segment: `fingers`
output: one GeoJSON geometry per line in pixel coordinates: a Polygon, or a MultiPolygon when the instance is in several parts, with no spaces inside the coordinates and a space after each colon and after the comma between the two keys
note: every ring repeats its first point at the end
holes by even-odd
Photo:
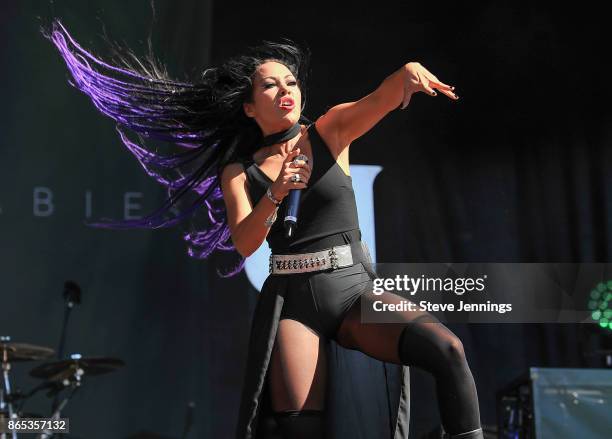
{"type": "Polygon", "coordinates": [[[298,154],[300,154],[300,148],[298,147],[290,151],[285,158],[278,179],[281,184],[282,198],[286,196],[291,189],[303,189],[307,188],[307,184],[310,176],[310,168],[305,161],[299,160],[294,163],[293,161],[298,154]],[[294,173],[300,173],[300,181],[290,181],[294,173]]]}
{"type": "MultiPolygon", "coordinates": [[[[429,86],[438,89],[439,91],[452,99],[456,100],[460,98],[454,93],[454,87],[448,86],[440,86],[436,83],[431,82],[430,81],[429,86]]],[[[436,95],[435,90],[433,93],[429,93],[436,97],[436,95]]]]}
{"type": "Polygon", "coordinates": [[[286,166],[290,171],[300,169],[305,169],[309,171],[311,170],[311,168],[307,161],[301,160],[295,160],[286,164],[286,166]]]}
{"type": "MultiPolygon", "coordinates": [[[[459,99],[459,97],[452,91],[445,89],[439,89],[441,92],[442,93],[455,100],[459,99]]],[[[454,90],[454,87],[453,88],[454,90]]]]}
{"type": "Polygon", "coordinates": [[[417,75],[419,79],[419,81],[422,85],[423,89],[432,96],[436,96],[437,94],[435,91],[429,84],[430,81],[423,75],[419,72],[417,72],[417,75]]]}
{"type": "Polygon", "coordinates": [[[308,171],[309,173],[311,170],[310,164],[303,160],[292,161],[291,165],[293,169],[303,169],[308,171]]]}
{"type": "Polygon", "coordinates": [[[300,175],[300,180],[298,181],[293,181],[293,174],[287,178],[287,182],[291,187],[292,188],[303,188],[307,187],[309,177],[304,175],[300,173],[296,173],[300,175]]]}
{"type": "Polygon", "coordinates": [[[423,66],[421,65],[422,70],[425,74],[422,76],[426,77],[429,83],[437,88],[443,88],[449,90],[451,90],[455,88],[451,86],[442,82],[433,74],[427,69],[423,66]]]}
{"type": "Polygon", "coordinates": [[[292,149],[285,158],[283,164],[283,169],[284,169],[283,173],[285,174],[293,172],[291,168],[295,167],[295,163],[298,163],[302,161],[300,160],[294,162],[295,157],[300,153],[300,147],[292,149]]]}
{"type": "Polygon", "coordinates": [[[294,167],[290,169],[292,173],[292,175],[288,178],[292,179],[294,174],[299,174],[300,178],[300,181],[307,183],[311,174],[311,171],[308,165],[309,164],[304,163],[304,164],[297,165],[300,167],[294,167]]]}
{"type": "Polygon", "coordinates": [[[287,164],[294,160],[295,157],[300,154],[300,148],[298,147],[290,151],[286,157],[285,158],[284,163],[287,164]]]}
{"type": "Polygon", "coordinates": [[[297,160],[299,161],[293,162],[293,161],[286,163],[285,168],[283,179],[285,183],[292,189],[299,189],[307,187],[307,183],[311,174],[311,170],[310,165],[306,162],[302,160],[297,160]],[[300,177],[300,181],[292,181],[292,177],[297,173],[300,177]]]}
{"type": "Polygon", "coordinates": [[[430,78],[429,83],[442,91],[443,90],[449,90],[449,91],[454,89],[454,87],[441,82],[436,79],[432,80],[430,78]]]}
{"type": "Polygon", "coordinates": [[[458,96],[454,92],[455,87],[444,83],[438,80],[436,76],[432,75],[427,78],[429,82],[429,86],[433,88],[437,89],[444,94],[453,99],[458,99],[458,96]]]}
{"type": "Polygon", "coordinates": [[[451,85],[447,85],[440,82],[428,81],[427,87],[424,85],[425,90],[432,96],[436,96],[436,92],[435,92],[434,88],[440,90],[440,92],[444,94],[450,98],[455,100],[459,99],[459,95],[458,97],[453,90],[456,88],[451,85]]]}
{"type": "Polygon", "coordinates": [[[308,162],[301,160],[295,160],[295,157],[300,154],[300,148],[298,147],[289,152],[283,164],[285,170],[283,173],[283,182],[291,189],[302,189],[306,188],[311,174],[311,168],[308,162]],[[300,181],[292,181],[293,175],[298,173],[300,176],[300,181]]]}
{"type": "Polygon", "coordinates": [[[433,96],[437,96],[436,89],[453,100],[460,99],[454,91],[455,87],[440,81],[435,75],[430,72],[423,66],[419,63],[416,63],[413,72],[418,78],[422,90],[433,96]]]}
{"type": "Polygon", "coordinates": [[[289,172],[293,174],[298,174],[298,173],[303,176],[309,176],[310,174],[310,170],[308,165],[306,164],[298,164],[297,166],[293,166],[289,168],[289,172]]]}
{"type": "Polygon", "coordinates": [[[305,160],[299,159],[300,160],[294,159],[291,163],[290,165],[292,169],[295,173],[299,173],[304,176],[310,176],[311,171],[311,167],[309,163],[305,160]]]}

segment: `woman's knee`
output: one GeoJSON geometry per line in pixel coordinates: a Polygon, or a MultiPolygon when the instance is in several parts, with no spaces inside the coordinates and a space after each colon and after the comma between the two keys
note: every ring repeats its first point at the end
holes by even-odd
{"type": "Polygon", "coordinates": [[[458,337],[439,321],[434,322],[425,315],[417,320],[406,324],[399,337],[398,344],[398,354],[403,364],[412,365],[427,369],[434,370],[439,367],[446,368],[450,365],[465,363],[465,352],[463,344],[458,337]]]}
{"type": "Polygon", "coordinates": [[[463,370],[467,364],[464,347],[461,341],[456,335],[452,334],[441,343],[442,345],[440,360],[445,366],[447,370],[463,370]]]}
{"type": "Polygon", "coordinates": [[[446,350],[449,360],[454,361],[463,361],[465,358],[465,352],[463,344],[459,338],[453,333],[446,342],[446,350]]]}

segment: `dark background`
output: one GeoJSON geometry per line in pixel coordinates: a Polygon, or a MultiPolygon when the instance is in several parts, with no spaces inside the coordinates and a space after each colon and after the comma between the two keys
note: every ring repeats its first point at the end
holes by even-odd
{"type": "MultiPolygon", "coordinates": [[[[456,86],[459,101],[417,93],[406,111],[393,111],[351,147],[351,163],[383,166],[375,184],[377,262],[611,262],[612,241],[611,119],[606,16],[592,6],[551,3],[499,4],[391,2],[277,2],[155,1],[155,21],[149,1],[9,1],[0,16],[3,96],[8,97],[0,118],[0,264],[2,276],[0,333],[19,341],[57,348],[63,315],[62,284],[70,278],[83,288],[83,303],[71,314],[65,352],[122,358],[128,366],[112,374],[89,378],[64,411],[75,435],[88,438],[125,437],[141,428],[179,437],[189,401],[196,405],[191,437],[231,437],[236,419],[250,320],[257,294],[243,273],[229,280],[215,277],[220,256],[203,261],[188,258],[178,230],[109,231],[85,227],[85,192],[92,191],[92,219],[106,216],[121,218],[125,192],[142,192],[142,213],[148,213],[165,199],[162,188],[149,179],[118,138],[113,122],[99,114],[88,99],[67,84],[68,72],[54,46],[39,33],[41,18],[59,17],[79,43],[103,57],[108,54],[101,36],[104,26],[110,37],[144,54],[149,31],[157,54],[176,78],[191,78],[259,40],[286,36],[308,45],[313,53],[306,115],[313,120],[333,105],[362,98],[405,62],[418,61],[445,82],[456,86]],[[33,194],[37,187],[53,192],[53,213],[43,217],[33,214],[33,194]]],[[[592,324],[448,324],[463,342],[479,393],[483,424],[495,424],[495,392],[530,367],[603,367],[603,360],[584,356],[590,350],[611,346],[611,337],[592,324]]],[[[432,377],[412,367],[411,438],[431,429],[439,421],[432,377]]],[[[31,362],[13,366],[13,386],[26,390],[38,383],[27,376],[31,362]]],[[[49,400],[41,393],[27,402],[25,409],[48,415],[49,400]]]]}

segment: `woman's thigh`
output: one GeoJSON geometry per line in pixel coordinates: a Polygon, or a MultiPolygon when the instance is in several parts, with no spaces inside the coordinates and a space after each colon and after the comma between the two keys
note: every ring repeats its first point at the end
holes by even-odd
{"type": "Polygon", "coordinates": [[[357,301],[353,304],[345,316],[336,335],[336,341],[345,348],[358,350],[379,360],[396,364],[401,364],[398,351],[398,344],[401,333],[406,326],[417,319],[421,323],[426,323],[430,325],[441,325],[438,319],[430,313],[417,309],[413,311],[393,311],[394,315],[391,320],[395,323],[370,323],[361,321],[361,312],[362,306],[367,309],[372,309],[373,301],[380,301],[387,304],[399,304],[408,299],[390,292],[386,292],[381,295],[375,295],[369,291],[364,291],[357,301]]]}
{"type": "Polygon", "coordinates": [[[280,320],[271,358],[269,374],[269,382],[272,407],[273,411],[314,409],[324,409],[324,404],[327,368],[325,342],[315,331],[302,323],[292,319],[285,318],[280,320]]]}

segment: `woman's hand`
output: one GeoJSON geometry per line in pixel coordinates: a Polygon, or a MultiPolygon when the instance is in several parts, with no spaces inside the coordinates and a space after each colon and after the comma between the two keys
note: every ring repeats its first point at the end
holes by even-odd
{"type": "Polygon", "coordinates": [[[291,189],[302,189],[307,187],[307,183],[311,174],[311,169],[309,164],[302,160],[293,161],[296,156],[300,154],[300,148],[294,148],[286,157],[282,165],[281,170],[277,178],[271,186],[271,191],[274,197],[278,200],[285,198],[291,189]],[[297,174],[300,176],[300,182],[291,181],[292,177],[297,174]]]}
{"type": "Polygon", "coordinates": [[[405,65],[404,96],[401,107],[402,110],[406,108],[410,101],[412,94],[421,91],[426,92],[432,96],[436,96],[437,94],[434,89],[434,88],[439,90],[446,95],[455,100],[460,98],[452,91],[455,87],[446,84],[442,82],[434,75],[418,62],[410,62],[405,65]]]}

